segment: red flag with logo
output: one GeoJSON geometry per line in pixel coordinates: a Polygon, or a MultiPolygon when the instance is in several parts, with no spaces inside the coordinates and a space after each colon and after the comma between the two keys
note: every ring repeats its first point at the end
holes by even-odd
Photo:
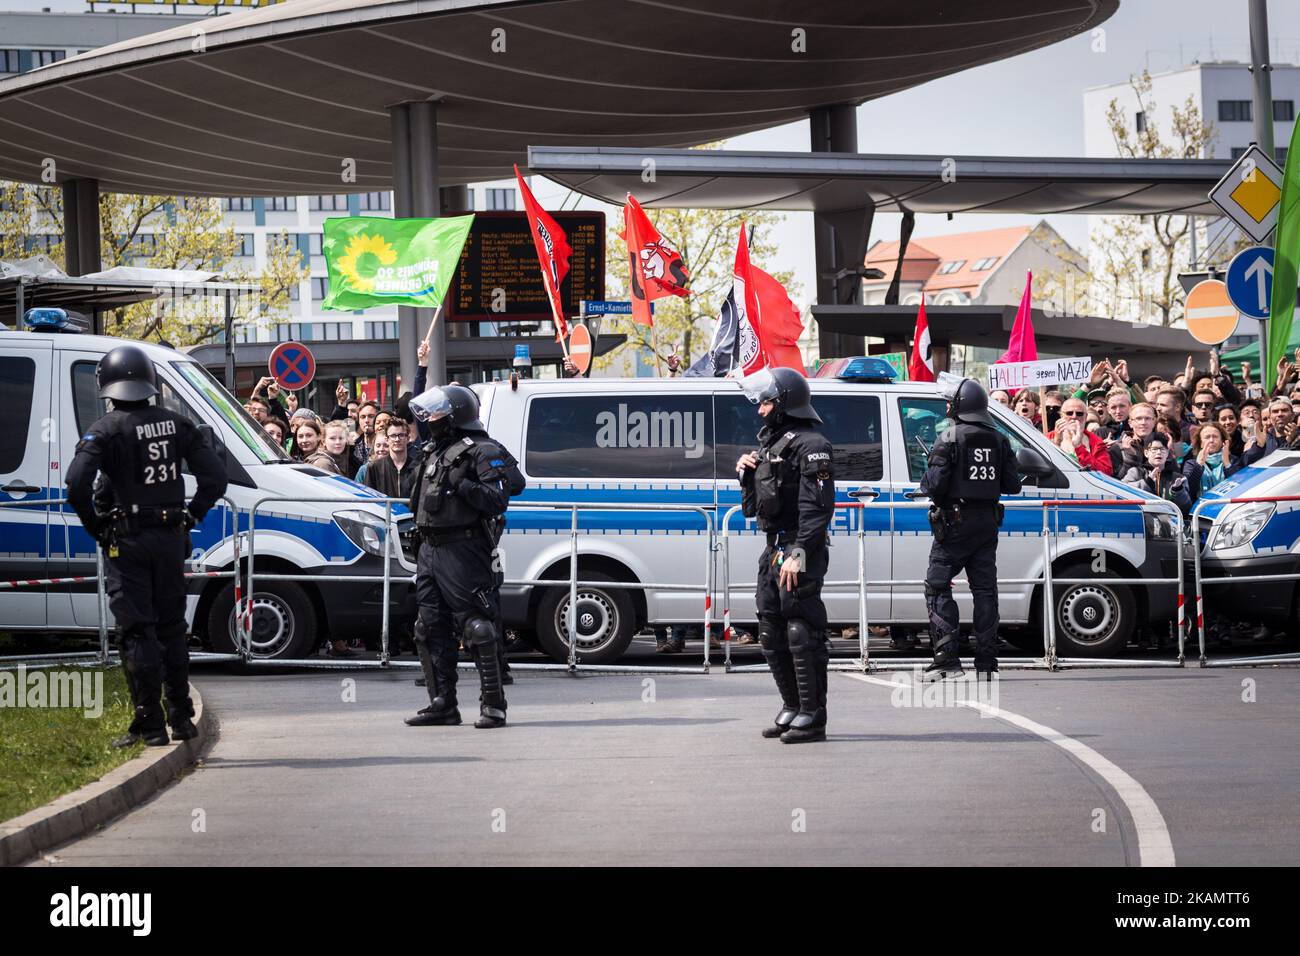
{"type": "Polygon", "coordinates": [[[908,373],[910,381],[931,382],[936,381],[931,346],[931,340],[923,298],[918,309],[912,352],[909,363],[908,373]]]}
{"type": "Polygon", "coordinates": [[[802,315],[780,282],[761,269],[751,264],[750,271],[759,307],[760,322],[756,328],[770,367],[791,367],[804,374],[803,359],[798,347],[798,340],[803,331],[802,315]]]}
{"type": "Polygon", "coordinates": [[[515,165],[515,173],[538,257],[557,333],[557,341],[568,339],[569,331],[559,287],[569,271],[569,260],[572,250],[563,231],[552,217],[540,207],[515,165]]]}
{"type": "Polygon", "coordinates": [[[624,231],[622,236],[627,247],[629,260],[629,287],[633,320],[639,324],[654,325],[649,302],[668,295],[687,296],[691,293],[686,287],[689,279],[682,257],[661,236],[635,198],[629,192],[624,209],[624,231]]]}

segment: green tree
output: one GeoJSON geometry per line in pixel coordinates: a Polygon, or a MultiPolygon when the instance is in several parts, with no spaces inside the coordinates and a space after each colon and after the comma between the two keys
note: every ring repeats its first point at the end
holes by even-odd
{"type": "MultiPolygon", "coordinates": [[[[233,226],[224,220],[219,199],[105,193],[100,195],[101,258],[104,269],[122,265],[219,273],[228,281],[259,285],[257,301],[241,300],[242,319],[268,323],[287,316],[291,290],[309,272],[299,251],[289,242],[286,232],[268,243],[266,267],[256,275],[235,257],[241,241],[233,226]]],[[[224,326],[224,303],[215,296],[183,295],[183,286],[174,293],[105,314],[105,334],[144,340],[165,340],[176,346],[205,343],[220,334],[224,326]]],[[[44,252],[61,268],[64,264],[62,191],[56,187],[0,182],[0,258],[19,259],[31,254],[28,249],[44,252]]]]}

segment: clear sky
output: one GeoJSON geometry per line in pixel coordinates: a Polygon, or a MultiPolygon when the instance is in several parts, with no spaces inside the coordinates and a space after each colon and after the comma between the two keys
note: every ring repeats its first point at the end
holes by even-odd
{"type": "MultiPolygon", "coordinates": [[[[1249,60],[1247,0],[1121,0],[1119,11],[1101,26],[1105,31],[1105,52],[1095,52],[1093,38],[1087,33],[1042,50],[939,79],[858,108],[858,143],[861,152],[937,155],[1032,155],[1062,157],[1083,155],[1083,90],[1125,81],[1144,67],[1156,72],[1207,59],[1249,60]]],[[[793,213],[779,229],[780,252],[775,269],[793,269],[802,288],[798,299],[807,302],[813,290],[812,216],[793,213]]],[[[1271,46],[1274,62],[1300,63],[1300,1],[1273,0],[1268,4],[1271,46]]],[[[918,216],[914,237],[1033,223],[1035,217],[967,213],[948,222],[944,216],[918,216]]],[[[732,139],[728,145],[737,149],[805,150],[809,147],[806,121],[732,139]]],[[[81,0],[0,0],[4,9],[82,11],[88,8],[81,0]]],[[[1060,216],[1048,220],[1069,241],[1082,250],[1086,245],[1086,217],[1060,216]]],[[[565,189],[535,178],[535,189],[542,203],[553,209],[566,199],[565,189]]],[[[896,239],[900,220],[896,214],[876,217],[872,239],[896,239]]],[[[576,205],[591,207],[600,205],[585,200],[576,205]]],[[[576,203],[568,196],[567,209],[576,203]]]]}

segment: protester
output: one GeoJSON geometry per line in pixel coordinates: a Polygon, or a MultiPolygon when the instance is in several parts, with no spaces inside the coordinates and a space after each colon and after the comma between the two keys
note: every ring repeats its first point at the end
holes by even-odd
{"type": "Polygon", "coordinates": [[[322,436],[321,428],[318,422],[304,417],[296,418],[296,424],[294,432],[294,446],[293,457],[298,460],[306,462],[318,451],[322,436]]]}
{"type": "Polygon", "coordinates": [[[1242,468],[1241,460],[1225,450],[1227,439],[1221,426],[1213,422],[1207,422],[1197,428],[1192,437],[1191,453],[1184,462],[1182,472],[1188,483],[1189,494],[1193,503],[1203,494],[1242,468]]]}
{"type": "Polygon", "coordinates": [[[1014,412],[1020,417],[1037,427],[1041,425],[1040,412],[1040,399],[1038,393],[1030,389],[1022,389],[1017,394],[1013,407],[1014,412]]]}
{"type": "Polygon", "coordinates": [[[1242,456],[1243,464],[1249,465],[1266,457],[1279,449],[1288,449],[1294,447],[1296,442],[1297,422],[1296,414],[1290,401],[1284,398],[1275,398],[1268,404],[1267,429],[1257,424],[1254,430],[1254,441],[1247,443],[1242,456]]]}
{"type": "Polygon", "coordinates": [[[1008,392],[1004,390],[998,389],[989,393],[989,398],[1003,405],[1008,408],[1012,408],[1012,403],[1011,398],[1008,392]]]}
{"type": "Polygon", "coordinates": [[[387,457],[374,460],[366,471],[366,484],[386,497],[409,498],[420,468],[420,462],[408,455],[409,432],[407,423],[399,419],[393,419],[388,422],[385,433],[389,444],[387,457]]]}
{"type": "Polygon", "coordinates": [[[358,436],[352,448],[352,454],[358,468],[373,457],[376,433],[376,420],[381,410],[379,404],[373,401],[368,400],[361,403],[358,407],[357,419],[358,423],[358,436]]]}
{"type": "Polygon", "coordinates": [[[1113,475],[1113,467],[1108,449],[1104,439],[1086,429],[1088,407],[1081,399],[1072,397],[1062,403],[1060,425],[1047,435],[1066,455],[1076,460],[1083,470],[1094,470],[1107,475],[1113,475]]]}
{"type": "Polygon", "coordinates": [[[359,468],[354,479],[361,484],[368,484],[366,477],[371,464],[378,459],[386,459],[388,454],[388,440],[386,435],[377,435],[372,457],[359,468]]]}
{"type": "Polygon", "coordinates": [[[269,420],[262,425],[263,430],[279,445],[283,448],[284,442],[284,431],[279,421],[275,420],[269,420]]]}
{"type": "Polygon", "coordinates": [[[1149,436],[1142,444],[1145,461],[1142,466],[1132,468],[1123,477],[1124,483],[1176,504],[1185,517],[1190,514],[1192,503],[1187,480],[1178,470],[1169,453],[1168,439],[1158,432],[1149,436]]]}
{"type": "Polygon", "coordinates": [[[1227,437],[1227,445],[1230,453],[1233,457],[1240,458],[1244,450],[1244,440],[1241,432],[1239,415],[1236,407],[1229,403],[1220,403],[1214,410],[1214,419],[1227,437]]]}

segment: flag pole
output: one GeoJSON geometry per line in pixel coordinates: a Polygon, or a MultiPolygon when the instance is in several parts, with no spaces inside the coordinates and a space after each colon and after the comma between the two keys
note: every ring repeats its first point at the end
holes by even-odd
{"type": "Polygon", "coordinates": [[[443,308],[443,303],[440,302],[430,323],[423,339],[423,344],[429,344],[432,332],[437,323],[439,317],[443,308]]]}
{"type": "Polygon", "coordinates": [[[552,303],[553,320],[558,338],[562,348],[562,353],[566,361],[570,361],[570,356],[566,338],[560,334],[561,327],[564,322],[563,317],[555,313],[555,304],[558,299],[558,295],[554,293],[550,277],[544,265],[541,271],[548,296],[548,300],[552,303]]]}

